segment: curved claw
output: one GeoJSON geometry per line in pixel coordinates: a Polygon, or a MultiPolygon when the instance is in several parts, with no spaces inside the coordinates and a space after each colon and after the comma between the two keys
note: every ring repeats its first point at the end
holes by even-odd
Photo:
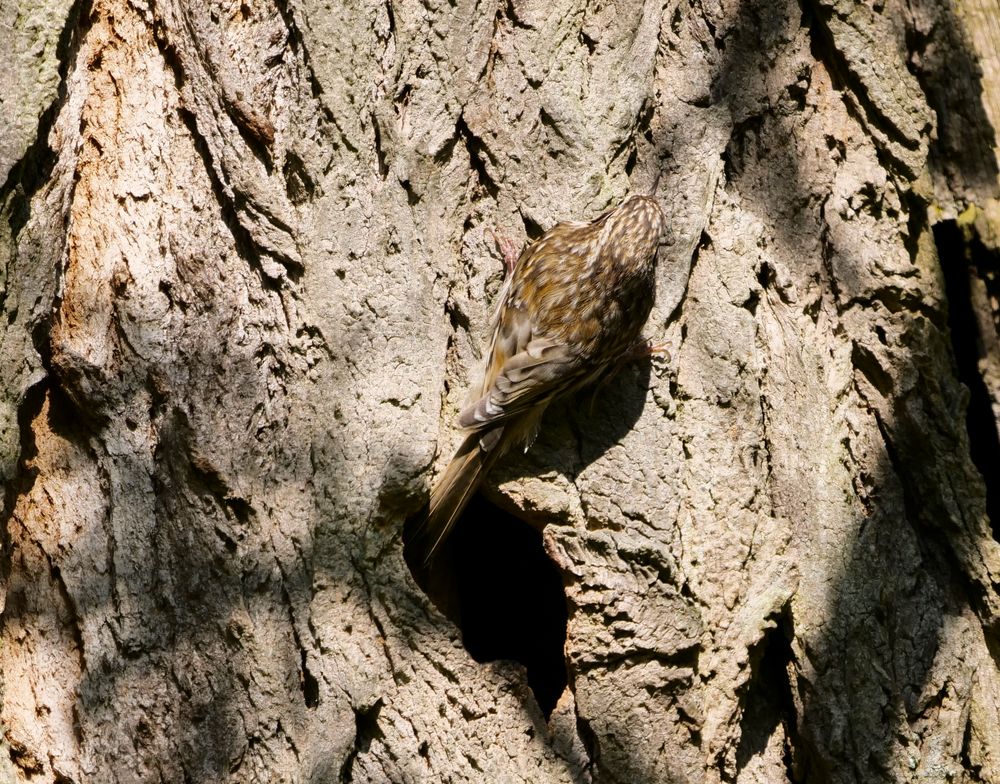
{"type": "Polygon", "coordinates": [[[486,229],[500,252],[503,258],[506,276],[512,275],[520,255],[520,249],[514,240],[505,234],[494,228],[491,227],[486,229]]]}

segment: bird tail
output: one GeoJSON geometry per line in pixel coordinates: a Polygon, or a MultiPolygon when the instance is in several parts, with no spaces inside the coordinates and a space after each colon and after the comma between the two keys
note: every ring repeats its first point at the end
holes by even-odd
{"type": "Polygon", "coordinates": [[[481,482],[502,451],[500,442],[504,429],[502,425],[484,434],[482,431],[470,433],[461,444],[443,474],[431,491],[428,513],[423,526],[422,535],[431,544],[427,548],[424,563],[429,563],[437,550],[448,536],[457,520],[478,488],[481,482]]]}

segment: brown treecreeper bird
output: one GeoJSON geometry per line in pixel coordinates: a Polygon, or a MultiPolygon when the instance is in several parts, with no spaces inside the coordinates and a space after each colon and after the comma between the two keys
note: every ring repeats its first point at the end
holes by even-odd
{"type": "Polygon", "coordinates": [[[654,302],[656,253],[666,219],[661,209],[651,196],[635,195],[589,222],[560,222],[521,252],[499,295],[485,375],[476,400],[461,413],[458,425],[470,431],[431,493],[424,533],[431,542],[427,557],[429,561],[496,460],[512,446],[529,447],[537,433],[544,410],[554,400],[611,374],[621,363],[651,351],[639,337],[654,302]]]}

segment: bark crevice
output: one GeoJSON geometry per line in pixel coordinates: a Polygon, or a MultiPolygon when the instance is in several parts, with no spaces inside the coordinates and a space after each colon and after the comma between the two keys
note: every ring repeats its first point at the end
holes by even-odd
{"type": "Polygon", "coordinates": [[[1000,461],[1000,422],[997,417],[1000,401],[996,384],[1000,378],[989,379],[986,374],[996,375],[998,337],[996,304],[1000,299],[1000,252],[987,248],[969,227],[964,231],[954,219],[937,223],[933,229],[943,272],[948,303],[948,326],[959,379],[969,391],[965,422],[971,459],[982,477],[986,494],[986,508],[994,538],[1000,540],[1000,475],[997,471],[1000,461]],[[992,391],[988,380],[994,383],[992,391]]]}

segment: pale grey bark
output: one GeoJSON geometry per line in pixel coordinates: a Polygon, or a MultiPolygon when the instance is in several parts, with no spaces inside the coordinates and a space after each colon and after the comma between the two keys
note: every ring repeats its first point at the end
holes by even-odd
{"type": "MultiPolygon", "coordinates": [[[[999,490],[984,461],[996,444],[998,277],[999,8],[994,0],[557,2],[380,2],[117,0],[0,3],[0,184],[2,285],[0,455],[5,490],[0,631],[2,781],[775,782],[1000,781],[1000,550],[989,525],[999,490]],[[505,461],[484,491],[490,503],[538,526],[565,589],[567,690],[547,720],[519,663],[474,661],[442,607],[459,616],[448,558],[420,577],[438,606],[418,587],[403,557],[403,531],[459,437],[452,424],[481,363],[484,337],[503,272],[488,228],[525,240],[559,220],[590,218],[627,195],[654,189],[669,218],[649,338],[671,346],[670,358],[630,366],[599,392],[554,406],[532,451],[505,461]]],[[[489,578],[516,588],[525,575],[515,561],[489,578]]]]}

